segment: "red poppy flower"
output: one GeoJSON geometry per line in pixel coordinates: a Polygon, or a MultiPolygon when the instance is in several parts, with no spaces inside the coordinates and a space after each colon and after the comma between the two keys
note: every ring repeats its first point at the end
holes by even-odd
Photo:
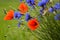
{"type": "Polygon", "coordinates": [[[28,26],[31,30],[35,30],[39,25],[39,21],[38,23],[37,19],[30,19],[28,22],[28,26]]]}
{"type": "Polygon", "coordinates": [[[7,14],[4,18],[4,20],[12,20],[14,16],[14,11],[13,10],[9,10],[7,13],[7,14]]]}
{"type": "Polygon", "coordinates": [[[24,3],[22,3],[20,4],[18,9],[20,10],[21,14],[25,14],[28,10],[28,8],[26,4],[24,3]]]}

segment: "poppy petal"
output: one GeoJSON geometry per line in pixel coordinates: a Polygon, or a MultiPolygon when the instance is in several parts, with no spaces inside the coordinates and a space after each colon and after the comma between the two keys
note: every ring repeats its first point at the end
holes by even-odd
{"type": "Polygon", "coordinates": [[[6,16],[5,15],[4,20],[12,20],[14,18],[10,16],[6,16]]]}
{"type": "Polygon", "coordinates": [[[12,20],[14,16],[14,11],[13,10],[9,10],[7,13],[7,14],[4,18],[4,20],[12,20]]]}
{"type": "Polygon", "coordinates": [[[26,4],[24,3],[22,3],[20,4],[18,9],[20,10],[21,14],[25,14],[28,10],[28,8],[26,4]]]}
{"type": "Polygon", "coordinates": [[[7,13],[8,16],[14,16],[14,11],[13,10],[9,10],[7,13]]]}
{"type": "Polygon", "coordinates": [[[30,19],[28,22],[28,26],[31,30],[35,30],[39,25],[38,21],[36,20],[38,19],[30,19]]]}

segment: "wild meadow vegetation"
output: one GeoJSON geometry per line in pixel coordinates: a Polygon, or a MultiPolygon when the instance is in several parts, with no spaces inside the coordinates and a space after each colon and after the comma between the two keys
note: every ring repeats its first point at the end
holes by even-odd
{"type": "MultiPolygon", "coordinates": [[[[26,0],[21,0],[23,1],[19,0],[0,0],[0,40],[60,40],[60,4],[59,5],[60,1],[60,0],[52,0],[51,2],[47,2],[46,5],[44,2],[44,4],[40,2],[42,0],[36,0],[31,3],[35,2],[33,3],[36,3],[31,5],[29,4],[28,3],[26,0]],[[14,17],[12,20],[4,19],[4,18],[7,14],[6,13],[10,10],[14,10],[14,14],[15,13],[17,12],[20,13],[18,12],[20,10],[22,16],[21,15],[21,19],[20,16],[17,17],[17,19],[14,15],[14,17]],[[25,14],[23,14],[21,10],[19,8],[19,7],[22,2],[24,2],[23,5],[27,4],[26,5],[27,5],[26,10],[25,10],[24,11],[25,14]],[[35,24],[33,22],[32,22],[28,20],[36,21],[37,25],[36,23],[36,28],[35,28],[35,24]],[[59,6],[55,6],[55,3],[57,5],[58,3],[59,6]],[[30,22],[32,24],[30,25],[29,25],[30,22]],[[33,23],[34,25],[32,26],[31,26],[33,23]],[[28,12],[25,13],[25,11],[26,11],[28,12]],[[38,20],[33,19],[35,18],[38,20]],[[28,6],[28,10],[27,8],[28,6]],[[27,15],[27,19],[26,17],[27,15]]],[[[19,15],[21,14],[17,14],[19,15]]]]}

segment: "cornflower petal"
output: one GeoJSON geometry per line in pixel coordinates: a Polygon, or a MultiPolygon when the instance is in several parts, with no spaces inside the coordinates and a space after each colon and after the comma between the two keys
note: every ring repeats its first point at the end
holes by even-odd
{"type": "Polygon", "coordinates": [[[26,0],[27,4],[30,6],[36,5],[35,4],[35,0],[26,0]]]}
{"type": "Polygon", "coordinates": [[[20,21],[18,24],[18,27],[20,27],[20,21]]]}
{"type": "Polygon", "coordinates": [[[41,1],[45,3],[45,4],[49,2],[51,0],[43,0],[41,1]]]}
{"type": "Polygon", "coordinates": [[[22,2],[22,0],[19,1],[22,2]]]}
{"type": "Polygon", "coordinates": [[[20,12],[16,11],[14,13],[14,18],[17,19],[21,18],[22,14],[20,12]]]}
{"type": "Polygon", "coordinates": [[[47,4],[41,1],[39,3],[38,1],[38,6],[43,6],[47,4]]]}
{"type": "Polygon", "coordinates": [[[60,14],[58,14],[54,17],[55,19],[56,20],[60,20],[60,14]]]}
{"type": "Polygon", "coordinates": [[[54,7],[56,10],[60,10],[60,3],[56,3],[54,6],[54,7]]]}
{"type": "Polygon", "coordinates": [[[51,6],[48,11],[52,13],[54,10],[53,6],[52,8],[51,6]]]}
{"type": "Polygon", "coordinates": [[[30,13],[26,13],[25,18],[26,21],[30,20],[32,17],[28,14],[30,13]]]}

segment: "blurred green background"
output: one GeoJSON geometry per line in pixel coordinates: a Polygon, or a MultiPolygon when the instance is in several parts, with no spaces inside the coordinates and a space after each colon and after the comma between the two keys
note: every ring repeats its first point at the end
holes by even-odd
{"type": "MultiPolygon", "coordinates": [[[[60,40],[60,21],[58,21],[54,20],[54,15],[50,14],[49,16],[44,16],[39,19],[41,19],[40,26],[39,28],[34,31],[31,31],[27,26],[26,22],[23,23],[26,25],[21,25],[21,27],[17,27],[18,20],[17,22],[17,20],[5,21],[3,19],[5,15],[3,11],[3,9],[7,8],[6,9],[7,11],[11,9],[10,6],[14,9],[17,9],[20,3],[20,0],[0,0],[0,40],[60,40]]],[[[38,13],[35,11],[37,10],[38,12],[39,8],[40,7],[36,8],[36,10],[32,10],[34,11],[29,10],[29,11],[31,14],[29,14],[33,16],[33,17],[37,15],[36,13],[38,13]],[[34,12],[36,14],[33,15],[34,12]]],[[[52,5],[56,3],[57,2],[59,1],[57,0],[53,0],[54,2],[54,3],[50,5],[52,5]]],[[[35,0],[37,1],[39,0],[35,0]]],[[[47,6],[49,6],[48,4],[47,6]]],[[[60,13],[60,12],[59,11],[59,13],[60,13]]]]}

